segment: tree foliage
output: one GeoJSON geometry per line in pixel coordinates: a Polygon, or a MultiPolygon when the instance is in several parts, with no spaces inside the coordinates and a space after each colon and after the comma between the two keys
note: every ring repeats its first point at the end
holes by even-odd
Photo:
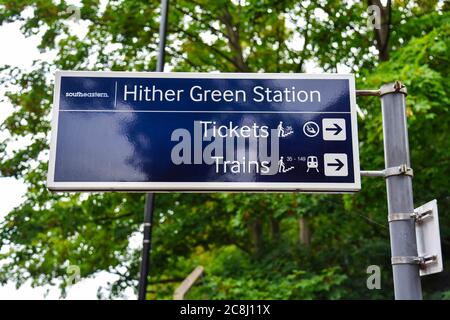
{"type": "MultiPolygon", "coordinates": [[[[40,35],[39,50],[52,54],[53,59],[35,61],[31,70],[23,70],[10,66],[2,66],[1,82],[7,90],[4,100],[14,105],[14,111],[0,127],[8,135],[0,144],[0,175],[23,179],[28,187],[23,203],[9,213],[0,224],[1,253],[0,282],[15,281],[18,286],[31,278],[33,285],[59,284],[64,295],[67,265],[80,265],[81,277],[90,277],[103,270],[118,274],[118,279],[108,290],[111,296],[118,296],[128,287],[136,287],[140,255],[140,250],[129,245],[130,238],[141,232],[143,195],[110,193],[51,193],[45,187],[54,70],[111,70],[150,71],[155,69],[159,22],[159,1],[128,0],[103,2],[92,0],[83,0],[80,12],[81,21],[70,21],[66,1],[26,0],[1,0],[0,5],[0,26],[20,20],[25,36],[40,35]],[[86,32],[74,32],[82,24],[86,32]]],[[[416,206],[437,197],[439,203],[444,256],[448,255],[450,235],[449,210],[449,114],[449,6],[435,1],[393,1],[389,61],[379,64],[375,34],[367,24],[367,4],[353,1],[289,1],[173,0],[170,5],[167,64],[172,71],[268,72],[304,72],[309,64],[328,72],[337,72],[344,66],[356,74],[359,88],[378,88],[381,84],[398,79],[406,83],[409,93],[407,100],[409,131],[412,161],[415,172],[414,185],[416,206]]],[[[363,190],[355,195],[256,194],[162,194],[157,196],[150,281],[150,298],[170,298],[176,285],[198,264],[205,266],[205,276],[189,294],[189,298],[276,298],[285,299],[392,298],[392,288],[385,188],[383,180],[363,180],[363,190]],[[368,290],[366,286],[367,266],[376,264],[382,267],[382,290],[368,290]],[[307,221],[311,235],[309,244],[299,240],[299,221],[307,221]]],[[[359,98],[358,103],[364,116],[358,121],[362,169],[379,169],[384,166],[380,104],[377,98],[359,98]]],[[[443,280],[450,275],[446,272],[423,281],[427,295],[434,298],[448,297],[449,286],[443,280]]]]}

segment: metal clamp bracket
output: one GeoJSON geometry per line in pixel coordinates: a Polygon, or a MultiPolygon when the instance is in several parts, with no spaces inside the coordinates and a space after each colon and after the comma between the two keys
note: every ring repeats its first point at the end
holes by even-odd
{"type": "Polygon", "coordinates": [[[386,178],[392,176],[401,175],[405,175],[413,177],[413,169],[404,164],[401,165],[396,167],[390,167],[385,169],[384,172],[384,177],[386,178]]]}
{"type": "Polygon", "coordinates": [[[437,262],[437,255],[428,255],[426,256],[420,257],[421,259],[420,267],[425,268],[427,264],[429,264],[437,262]]]}
{"type": "Polygon", "coordinates": [[[403,221],[405,220],[416,219],[416,215],[413,211],[413,213],[392,213],[388,215],[388,222],[397,221],[403,221]]]}
{"type": "Polygon", "coordinates": [[[437,255],[428,255],[426,256],[419,257],[411,256],[395,256],[391,258],[391,261],[392,265],[406,264],[415,265],[419,265],[423,269],[426,265],[434,262],[437,261],[437,255]]]}
{"type": "Polygon", "coordinates": [[[422,211],[415,210],[414,213],[414,215],[416,222],[420,222],[419,223],[428,218],[433,216],[433,212],[432,210],[422,211]]]}
{"type": "Polygon", "coordinates": [[[395,81],[394,83],[387,84],[382,86],[379,91],[379,96],[382,96],[386,94],[393,93],[401,93],[405,95],[407,95],[407,90],[405,85],[399,81],[395,81]]]}
{"type": "Polygon", "coordinates": [[[416,210],[414,212],[410,213],[392,213],[388,215],[388,222],[399,221],[414,219],[416,223],[419,223],[428,218],[432,216],[433,214],[432,210],[428,210],[424,212],[420,212],[416,210]]]}
{"type": "Polygon", "coordinates": [[[395,256],[391,257],[391,263],[392,265],[405,264],[413,264],[411,265],[419,264],[421,263],[421,259],[420,257],[410,256],[395,256]]]}

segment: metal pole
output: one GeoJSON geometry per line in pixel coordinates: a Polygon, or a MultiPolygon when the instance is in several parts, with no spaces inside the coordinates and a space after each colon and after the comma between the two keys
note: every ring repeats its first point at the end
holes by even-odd
{"type": "Polygon", "coordinates": [[[154,193],[147,193],[146,196],[144,215],[143,245],[142,258],[141,264],[140,275],[139,287],[138,300],[145,300],[147,290],[148,280],[148,276],[150,264],[151,238],[152,234],[153,213],[154,205],[154,193]]]}
{"type": "MultiPolygon", "coordinates": [[[[144,213],[143,248],[141,265],[140,274],[139,287],[138,300],[145,300],[148,283],[148,277],[150,266],[151,240],[152,232],[153,214],[155,194],[153,193],[147,193],[146,197],[144,213]]],[[[168,0],[161,0],[161,17],[159,34],[160,38],[156,71],[160,72],[164,72],[165,56],[165,50],[168,10],[168,0]]]]}
{"type": "MultiPolygon", "coordinates": [[[[412,262],[410,258],[418,256],[415,231],[415,219],[399,220],[393,219],[389,224],[391,247],[395,300],[422,300],[422,295],[419,271],[419,265],[412,262]]],[[[382,85],[380,92],[382,108],[384,143],[385,163],[386,169],[405,165],[410,168],[410,160],[406,113],[406,88],[399,82],[382,85]]],[[[391,218],[399,213],[414,213],[412,182],[412,176],[404,174],[386,176],[386,180],[388,203],[388,211],[391,218]]]]}
{"type": "Polygon", "coordinates": [[[169,5],[168,0],[161,0],[161,18],[159,34],[160,39],[158,55],[157,66],[156,71],[160,72],[164,72],[165,56],[165,52],[167,24],[168,8],[169,5]]]}

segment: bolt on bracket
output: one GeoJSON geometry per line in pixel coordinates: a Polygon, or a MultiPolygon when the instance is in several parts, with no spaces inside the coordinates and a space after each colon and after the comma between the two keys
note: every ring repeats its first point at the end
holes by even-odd
{"type": "Polygon", "coordinates": [[[437,255],[427,255],[425,256],[418,257],[412,256],[393,256],[391,259],[391,264],[394,265],[408,264],[413,265],[419,265],[421,269],[422,268],[425,268],[427,264],[434,263],[437,259],[437,255]]]}
{"type": "Polygon", "coordinates": [[[407,91],[406,87],[403,83],[399,81],[394,81],[396,82],[385,85],[382,86],[379,91],[379,95],[380,97],[386,94],[393,93],[402,93],[405,95],[407,95],[407,91]]]}
{"type": "Polygon", "coordinates": [[[432,210],[428,210],[424,212],[420,212],[416,210],[413,211],[415,212],[407,213],[392,213],[388,215],[388,222],[397,221],[401,221],[414,219],[416,223],[420,223],[424,220],[432,216],[433,213],[432,210]]]}
{"type": "Polygon", "coordinates": [[[386,178],[391,176],[400,175],[405,175],[413,177],[413,169],[408,166],[409,165],[403,164],[397,167],[390,167],[385,169],[384,172],[384,177],[386,178]]]}

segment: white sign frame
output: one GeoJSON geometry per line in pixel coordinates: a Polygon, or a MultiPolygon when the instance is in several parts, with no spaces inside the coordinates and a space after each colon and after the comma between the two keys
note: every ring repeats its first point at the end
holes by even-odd
{"type": "Polygon", "coordinates": [[[185,192],[212,192],[216,191],[237,192],[247,191],[256,192],[303,192],[312,193],[316,192],[329,193],[350,193],[360,191],[361,185],[356,104],[356,94],[354,74],[305,74],[283,73],[198,73],[178,72],[174,73],[168,72],[123,72],[87,71],[56,71],[51,126],[51,135],[50,154],[47,184],[48,189],[52,191],[106,191],[143,192],[147,191],[156,192],[166,192],[170,191],[185,192]],[[82,77],[161,78],[192,78],[215,79],[344,79],[349,80],[350,110],[354,177],[354,183],[292,183],[278,182],[274,183],[260,182],[60,182],[54,180],[57,138],[58,132],[58,122],[61,82],[62,76],[82,77]]]}

